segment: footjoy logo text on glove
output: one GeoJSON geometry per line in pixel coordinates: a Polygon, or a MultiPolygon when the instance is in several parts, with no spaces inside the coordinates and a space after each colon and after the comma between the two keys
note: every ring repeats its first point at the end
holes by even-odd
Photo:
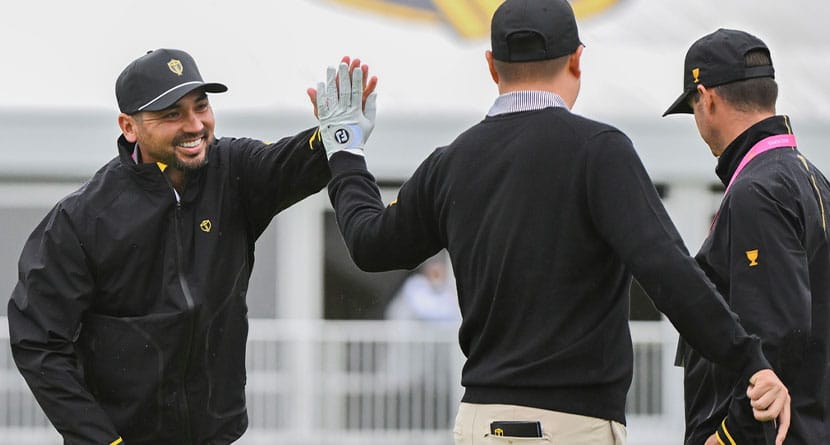
{"type": "Polygon", "coordinates": [[[335,141],[341,144],[345,144],[348,143],[349,139],[349,134],[347,130],[341,128],[335,131],[334,135],[335,141]]]}

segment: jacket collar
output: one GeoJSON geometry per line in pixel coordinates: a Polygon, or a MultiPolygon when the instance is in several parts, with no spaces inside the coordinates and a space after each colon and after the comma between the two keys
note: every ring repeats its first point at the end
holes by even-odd
{"type": "Polygon", "coordinates": [[[716,169],[716,173],[725,186],[729,183],[734,173],[744,156],[757,142],[769,136],[792,133],[789,123],[789,117],[782,115],[770,117],[759,122],[750,127],[729,144],[719,158],[716,169]]]}
{"type": "MultiPolygon", "coordinates": [[[[136,144],[128,142],[122,134],[117,141],[119,156],[122,166],[132,173],[141,187],[147,190],[161,190],[169,191],[172,187],[169,181],[156,163],[136,163],[132,156],[133,151],[136,149],[136,144]]],[[[188,202],[194,200],[198,193],[205,168],[203,167],[188,174],[188,183],[181,198],[182,202],[188,202]]],[[[208,155],[213,151],[212,148],[216,142],[215,140],[208,148],[208,155]]]]}

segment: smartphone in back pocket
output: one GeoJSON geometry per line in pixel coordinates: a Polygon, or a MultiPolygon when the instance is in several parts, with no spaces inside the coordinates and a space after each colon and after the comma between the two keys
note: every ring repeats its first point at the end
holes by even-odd
{"type": "Polygon", "coordinates": [[[490,434],[494,436],[505,437],[540,438],[543,437],[541,423],[540,421],[494,421],[490,423],[490,434]]]}

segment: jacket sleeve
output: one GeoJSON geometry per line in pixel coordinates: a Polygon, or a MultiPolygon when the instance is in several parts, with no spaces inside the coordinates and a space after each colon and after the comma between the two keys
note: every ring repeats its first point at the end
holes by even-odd
{"type": "Polygon", "coordinates": [[[325,151],[317,128],[312,128],[273,143],[267,143],[252,139],[231,139],[232,177],[239,182],[243,202],[257,237],[261,234],[276,214],[297,202],[323,189],[326,185],[330,177],[325,151]]]}
{"type": "Polygon", "coordinates": [[[14,360],[41,407],[54,426],[64,438],[66,444],[116,444],[120,439],[112,423],[86,387],[73,342],[80,330],[82,316],[89,306],[93,295],[93,279],[87,267],[82,246],[65,212],[58,204],[34,231],[25,244],[19,262],[19,280],[14,289],[8,307],[8,318],[11,348],[14,360]]]}
{"type": "Polygon", "coordinates": [[[400,189],[397,200],[385,207],[373,177],[366,169],[365,158],[347,153],[336,153],[329,162],[333,177],[329,185],[329,193],[340,230],[355,264],[363,270],[373,272],[397,269],[411,269],[439,251],[443,246],[434,214],[430,177],[432,173],[431,166],[438,151],[424,161],[400,189]]]}
{"type": "MultiPolygon", "coordinates": [[[[796,379],[809,343],[812,324],[812,310],[808,259],[800,235],[801,218],[793,208],[782,201],[793,201],[793,194],[786,191],[786,198],[776,200],[776,195],[782,194],[753,182],[736,183],[730,191],[729,202],[720,218],[728,218],[729,244],[727,258],[730,306],[739,316],[747,331],[760,337],[763,342],[763,350],[776,372],[790,386],[796,379]]],[[[739,437],[748,434],[760,434],[759,424],[754,418],[745,393],[736,387],[727,416],[727,423],[733,436],[739,437]]]]}
{"type": "Polygon", "coordinates": [[[665,314],[685,339],[705,357],[740,374],[743,380],[736,385],[745,389],[751,374],[771,366],[762,355],[759,338],[748,335],[694,259],[690,256],[677,231],[667,214],[656,191],[630,141],[621,132],[605,130],[586,142],[587,157],[588,199],[591,213],[598,230],[644,288],[658,310],[665,314]]]}

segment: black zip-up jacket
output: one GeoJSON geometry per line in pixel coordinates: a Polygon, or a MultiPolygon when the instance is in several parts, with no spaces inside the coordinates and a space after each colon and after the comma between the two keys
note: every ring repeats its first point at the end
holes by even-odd
{"type": "Polygon", "coordinates": [[[323,146],[312,129],[270,145],[251,139],[219,138],[208,147],[206,165],[189,176],[179,204],[169,181],[156,164],[137,164],[129,157],[134,146],[119,138],[119,155],[98,171],[84,186],[58,203],[41,222],[25,244],[19,263],[19,279],[7,308],[13,357],[38,401],[67,444],[119,444],[119,437],[127,444],[228,444],[242,435],[247,426],[245,399],[245,353],[248,326],[246,292],[254,260],[254,244],[276,213],[324,187],[330,175],[323,146]]]}
{"type": "MultiPolygon", "coordinates": [[[[748,331],[761,337],[765,354],[790,392],[792,399],[792,420],[786,443],[796,445],[830,444],[830,419],[827,412],[830,393],[830,254],[827,206],[830,201],[830,185],[821,172],[792,146],[765,152],[752,159],[739,174],[724,197],[710,233],[696,258],[719,289],[748,331]]],[[[745,392],[735,387],[736,373],[710,362],[681,341],[677,358],[685,365],[686,444],[700,444],[718,429],[722,438],[730,436],[737,445],[765,444],[761,425],[754,420],[745,392]]],[[[786,116],[775,116],[762,121],[748,129],[727,147],[718,161],[717,174],[726,186],[730,182],[741,160],[754,144],[768,136],[793,133],[786,116]]]]}
{"type": "Polygon", "coordinates": [[[636,276],[661,311],[708,356],[745,376],[737,385],[745,389],[751,373],[770,366],[761,354],[759,339],[747,336],[696,262],[689,255],[628,138],[618,130],[555,107],[488,117],[461,135],[450,146],[436,149],[401,188],[396,202],[386,208],[362,157],[337,152],[330,160],[332,175],[329,192],[343,237],[358,267],[371,271],[414,267],[444,247],[448,250],[456,276],[462,319],[459,335],[460,347],[467,358],[462,375],[465,402],[516,404],[625,422],[625,400],[632,376],[632,344],[628,325],[630,275],[636,276]]]}

